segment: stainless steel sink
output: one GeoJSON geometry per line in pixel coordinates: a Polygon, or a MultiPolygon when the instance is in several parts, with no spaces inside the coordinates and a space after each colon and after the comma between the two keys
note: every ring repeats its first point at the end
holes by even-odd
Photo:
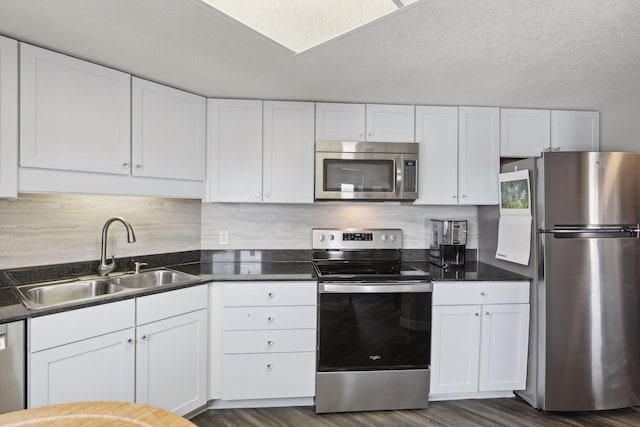
{"type": "Polygon", "coordinates": [[[200,280],[197,276],[166,269],[154,270],[117,276],[105,277],[89,280],[80,280],[57,282],[40,283],[17,286],[18,293],[25,306],[29,309],[40,309],[60,305],[74,303],[139,291],[150,288],[165,285],[193,282],[200,280]]]}
{"type": "Polygon", "coordinates": [[[159,286],[169,284],[183,283],[195,280],[197,278],[188,274],[170,270],[163,269],[137,273],[139,274],[129,274],[109,279],[115,284],[127,289],[141,289],[159,286]]]}
{"type": "Polygon", "coordinates": [[[121,292],[123,288],[107,280],[91,280],[89,281],[76,281],[63,283],[47,284],[36,284],[19,286],[18,289],[20,295],[28,308],[42,308],[47,307],[96,298],[121,292]]]}

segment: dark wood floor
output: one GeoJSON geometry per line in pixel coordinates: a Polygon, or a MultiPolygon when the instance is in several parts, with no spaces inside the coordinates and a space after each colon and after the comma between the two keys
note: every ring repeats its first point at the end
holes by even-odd
{"type": "Polygon", "coordinates": [[[290,427],[302,427],[313,426],[328,427],[417,426],[453,426],[457,427],[486,426],[586,426],[640,427],[640,407],[609,411],[566,413],[549,413],[534,409],[521,399],[486,399],[439,402],[431,402],[429,408],[424,410],[389,411],[327,414],[316,415],[312,407],[241,409],[210,410],[190,420],[200,427],[226,426],[241,427],[267,426],[290,427]]]}

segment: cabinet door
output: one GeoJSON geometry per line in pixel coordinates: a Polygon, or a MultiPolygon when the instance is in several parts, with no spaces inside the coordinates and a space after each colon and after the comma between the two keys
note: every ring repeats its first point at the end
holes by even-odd
{"type": "Polygon", "coordinates": [[[499,146],[499,109],[490,107],[459,107],[459,126],[458,191],[460,204],[481,205],[498,204],[499,146]]]}
{"type": "Polygon", "coordinates": [[[434,394],[451,393],[476,392],[478,387],[479,347],[481,322],[480,317],[480,305],[465,305],[463,306],[434,306],[432,313],[431,379],[430,393],[434,394]]]}
{"type": "Polygon", "coordinates": [[[316,140],[353,141],[365,141],[365,104],[335,103],[316,103],[316,140]]]}
{"type": "Polygon", "coordinates": [[[587,111],[551,111],[551,145],[553,151],[599,151],[599,112],[587,111]]]}
{"type": "Polygon", "coordinates": [[[366,140],[374,142],[404,142],[411,143],[415,142],[415,109],[413,105],[394,105],[366,104],[366,140]]]}
{"type": "Polygon", "coordinates": [[[527,356],[528,352],[529,314],[529,304],[503,304],[499,305],[482,305],[482,327],[480,345],[480,364],[479,391],[498,391],[521,390],[526,387],[527,356]]]}
{"type": "Polygon", "coordinates": [[[440,107],[416,106],[416,142],[420,144],[419,161],[419,196],[415,204],[457,204],[457,169],[458,147],[458,107],[440,107]]]}
{"type": "Polygon", "coordinates": [[[231,202],[262,202],[262,101],[254,100],[240,100],[208,99],[208,106],[208,201],[231,202]]]}
{"type": "Polygon", "coordinates": [[[313,203],[314,193],[314,104],[307,102],[290,102],[264,101],[263,168],[263,201],[273,203],[313,203]]]}
{"type": "Polygon", "coordinates": [[[136,387],[136,402],[156,406],[182,416],[204,405],[207,399],[207,309],[193,312],[137,327],[136,387]]]}
{"type": "Polygon", "coordinates": [[[130,174],[130,76],[124,73],[26,44],[21,44],[20,83],[20,166],[29,167],[120,174],[130,174]]]}
{"type": "Polygon", "coordinates": [[[0,36],[0,197],[17,197],[18,131],[18,96],[17,92],[18,82],[18,58],[17,41],[0,36]]]}
{"type": "Polygon", "coordinates": [[[135,353],[134,330],[133,328],[115,332],[30,354],[29,368],[28,407],[34,407],[78,401],[134,401],[135,353]]]}
{"type": "Polygon", "coordinates": [[[137,78],[132,78],[132,151],[133,175],[146,177],[167,178],[205,181],[206,112],[206,101],[203,97],[137,78]]]}
{"type": "Polygon", "coordinates": [[[550,110],[516,109],[501,109],[500,152],[500,157],[524,157],[541,156],[541,153],[550,149],[551,127],[550,110]]]}

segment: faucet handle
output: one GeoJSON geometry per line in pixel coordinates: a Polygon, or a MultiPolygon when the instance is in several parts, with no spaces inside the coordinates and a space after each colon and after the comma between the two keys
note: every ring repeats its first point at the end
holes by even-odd
{"type": "Polygon", "coordinates": [[[145,262],[142,262],[134,261],[135,269],[135,274],[138,274],[140,271],[140,267],[146,266],[149,264],[145,262]]]}

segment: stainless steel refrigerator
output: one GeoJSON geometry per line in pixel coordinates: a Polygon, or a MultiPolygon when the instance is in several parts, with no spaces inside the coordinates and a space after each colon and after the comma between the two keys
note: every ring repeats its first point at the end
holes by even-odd
{"type": "Polygon", "coordinates": [[[640,154],[631,153],[581,152],[549,152],[540,157],[504,164],[502,172],[528,169],[530,178],[533,213],[530,262],[526,266],[495,259],[499,211],[497,207],[479,207],[479,259],[483,261],[532,277],[531,316],[527,388],[516,393],[535,407],[551,411],[578,411],[611,409],[640,405],[640,190],[640,154]]]}

